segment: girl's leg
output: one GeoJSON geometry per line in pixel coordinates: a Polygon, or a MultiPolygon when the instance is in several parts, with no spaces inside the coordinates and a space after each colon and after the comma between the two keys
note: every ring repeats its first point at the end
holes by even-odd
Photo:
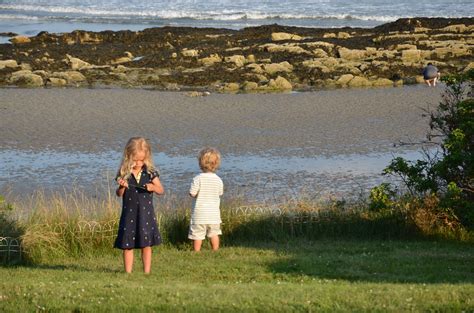
{"type": "Polygon", "coordinates": [[[193,240],[193,243],[194,251],[199,252],[201,249],[202,244],[202,240],[193,240]]]}
{"type": "Polygon", "coordinates": [[[123,250],[123,255],[125,272],[128,273],[132,273],[134,255],[133,250],[129,249],[127,250],[123,250]]]}
{"type": "Polygon", "coordinates": [[[217,235],[215,236],[210,238],[211,246],[213,251],[215,251],[219,249],[219,245],[220,241],[219,240],[219,236],[217,235]]]}
{"type": "Polygon", "coordinates": [[[151,265],[152,251],[151,247],[144,247],[146,248],[142,248],[142,257],[143,269],[145,274],[149,274],[151,270],[151,265]]]}

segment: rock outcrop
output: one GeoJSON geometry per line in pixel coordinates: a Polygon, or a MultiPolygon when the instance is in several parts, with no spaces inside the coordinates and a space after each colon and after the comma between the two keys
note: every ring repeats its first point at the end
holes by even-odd
{"type": "Polygon", "coordinates": [[[270,25],[246,28],[241,30],[167,27],[146,29],[142,31],[94,32],[81,31],[59,34],[43,32],[33,37],[15,36],[10,39],[11,44],[0,44],[0,86],[25,86],[90,87],[106,85],[129,87],[143,87],[167,90],[179,90],[193,88],[227,92],[253,92],[279,90],[309,90],[313,88],[356,87],[383,87],[424,82],[421,76],[422,68],[430,61],[437,66],[443,75],[474,69],[474,18],[449,19],[433,18],[400,19],[374,28],[315,29],[270,25]]]}

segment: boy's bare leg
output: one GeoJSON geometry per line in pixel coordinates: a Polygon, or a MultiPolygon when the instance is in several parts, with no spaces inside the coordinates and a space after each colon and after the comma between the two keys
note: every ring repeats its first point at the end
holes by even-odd
{"type": "Polygon", "coordinates": [[[202,240],[193,240],[193,245],[194,251],[199,252],[201,249],[202,244],[202,240]]]}
{"type": "Polygon", "coordinates": [[[210,238],[211,246],[213,251],[215,251],[219,249],[219,242],[220,244],[219,236],[217,235],[215,236],[210,238]]]}
{"type": "Polygon", "coordinates": [[[152,251],[151,247],[144,247],[146,248],[142,248],[142,257],[143,269],[145,274],[149,274],[151,270],[151,265],[152,251]]]}
{"type": "Polygon", "coordinates": [[[132,273],[134,255],[133,250],[129,249],[127,250],[123,250],[124,268],[126,273],[132,273]]]}

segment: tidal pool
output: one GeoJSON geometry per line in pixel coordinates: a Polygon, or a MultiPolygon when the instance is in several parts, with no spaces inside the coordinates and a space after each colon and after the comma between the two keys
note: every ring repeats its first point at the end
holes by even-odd
{"type": "MultiPolygon", "coordinates": [[[[226,196],[239,195],[249,199],[290,198],[306,195],[316,196],[326,194],[332,194],[344,197],[351,197],[365,192],[377,184],[390,179],[381,175],[383,168],[387,166],[392,158],[399,156],[412,160],[421,158],[421,153],[416,151],[401,151],[397,153],[382,153],[339,155],[328,157],[324,156],[304,157],[279,157],[256,155],[223,155],[222,164],[218,174],[224,179],[226,196]]],[[[0,152],[0,190],[18,195],[27,195],[36,190],[44,190],[45,192],[66,191],[78,188],[88,193],[99,194],[115,187],[114,177],[121,159],[121,153],[117,151],[100,152],[96,153],[66,152],[52,150],[36,151],[7,149],[0,152]]],[[[192,177],[200,171],[196,157],[183,155],[169,155],[157,152],[154,156],[155,165],[160,169],[161,179],[168,194],[186,196],[192,177]]]]}

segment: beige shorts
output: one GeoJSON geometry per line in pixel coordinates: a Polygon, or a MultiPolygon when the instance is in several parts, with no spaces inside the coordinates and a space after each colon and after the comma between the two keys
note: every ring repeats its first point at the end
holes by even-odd
{"type": "Polygon", "coordinates": [[[209,238],[215,237],[217,235],[221,235],[222,233],[220,226],[220,224],[191,224],[189,229],[188,238],[192,240],[204,240],[206,235],[209,238]]]}

